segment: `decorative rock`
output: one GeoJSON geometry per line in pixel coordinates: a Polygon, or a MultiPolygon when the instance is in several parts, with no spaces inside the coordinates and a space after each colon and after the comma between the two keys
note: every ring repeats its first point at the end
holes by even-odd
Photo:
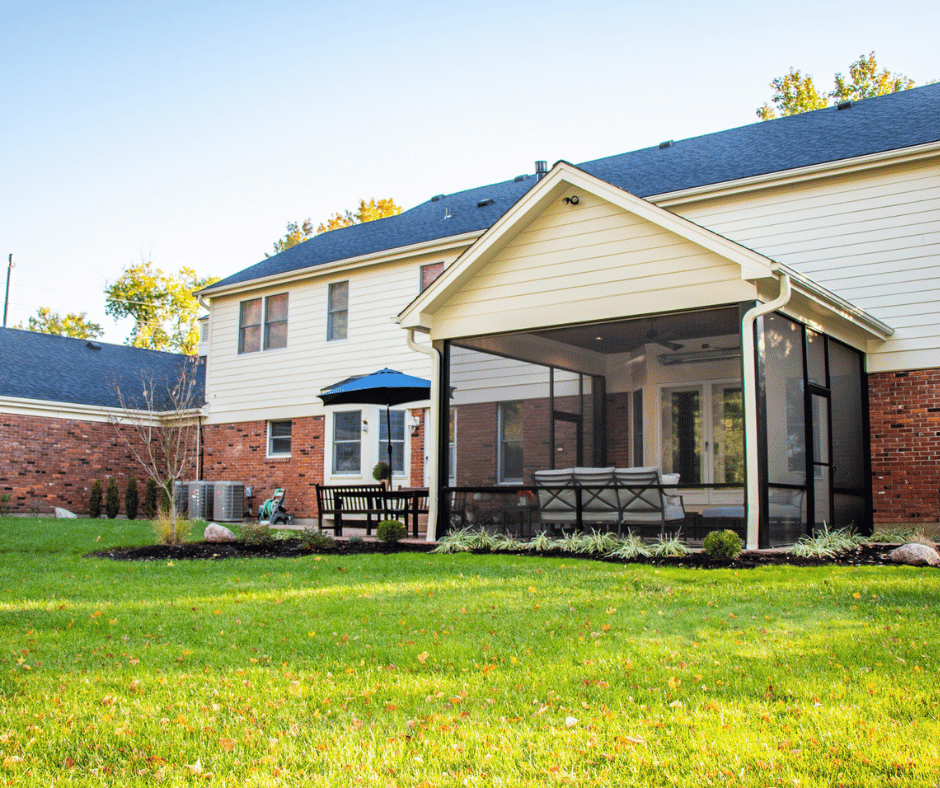
{"type": "Polygon", "coordinates": [[[225,527],[214,523],[207,526],[204,533],[204,542],[234,542],[237,538],[233,532],[225,527]]]}
{"type": "Polygon", "coordinates": [[[925,565],[934,566],[940,565],[940,555],[937,550],[930,546],[916,543],[908,543],[892,551],[888,556],[893,562],[916,566],[921,566],[925,565]]]}
{"type": "Polygon", "coordinates": [[[54,514],[55,518],[60,519],[77,519],[77,515],[70,511],[59,507],[54,508],[54,514]]]}

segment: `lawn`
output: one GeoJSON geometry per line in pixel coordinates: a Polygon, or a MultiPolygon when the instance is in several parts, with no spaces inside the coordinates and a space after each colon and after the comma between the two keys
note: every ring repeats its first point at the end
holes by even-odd
{"type": "Polygon", "coordinates": [[[0,518],[0,779],[5,785],[320,785],[473,786],[561,785],[726,786],[937,785],[940,771],[940,633],[940,573],[905,567],[726,570],[673,569],[530,557],[418,554],[183,562],[126,563],[80,557],[89,550],[151,540],[147,522],[0,518]]]}

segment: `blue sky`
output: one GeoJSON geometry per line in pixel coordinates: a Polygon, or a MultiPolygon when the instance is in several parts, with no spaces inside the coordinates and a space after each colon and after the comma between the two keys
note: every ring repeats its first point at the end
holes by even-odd
{"type": "Polygon", "coordinates": [[[769,81],[794,66],[812,74],[822,89],[861,54],[875,49],[880,64],[922,83],[940,77],[940,4],[914,1],[888,7],[882,2],[658,2],[423,2],[375,3],[179,0],[125,2],[0,0],[0,261],[15,253],[8,326],[23,322],[43,305],[60,312],[83,311],[106,328],[105,341],[124,342],[130,327],[104,315],[104,289],[127,266],[146,258],[168,271],[189,265],[201,274],[225,276],[263,259],[290,220],[321,220],[371,197],[392,197],[404,207],[450,192],[531,173],[536,159],[578,162],[755,122],[755,109],[770,98],[769,81]]]}

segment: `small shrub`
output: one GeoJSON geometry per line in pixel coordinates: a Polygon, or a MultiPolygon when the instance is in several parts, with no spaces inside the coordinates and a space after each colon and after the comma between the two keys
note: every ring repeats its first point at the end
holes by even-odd
{"type": "Polygon", "coordinates": [[[105,496],[105,513],[109,519],[115,519],[119,513],[120,507],[120,502],[118,489],[116,479],[112,477],[109,481],[106,495],[105,496]]]}
{"type": "Polygon", "coordinates": [[[404,524],[397,520],[387,520],[379,523],[376,530],[376,534],[379,540],[386,543],[396,543],[407,535],[407,530],[404,524]]]}
{"type": "Polygon", "coordinates": [[[138,486],[136,478],[130,477],[128,481],[125,493],[125,512],[128,519],[132,521],[136,519],[139,507],[139,495],[138,486]]]}
{"type": "Polygon", "coordinates": [[[11,498],[11,494],[3,494],[0,498],[0,515],[4,516],[10,514],[12,507],[10,503],[11,498]]]}
{"type": "Polygon", "coordinates": [[[326,534],[311,526],[306,528],[301,531],[299,537],[303,546],[315,553],[327,553],[335,551],[336,543],[334,538],[326,534]]]}
{"type": "MultiPolygon", "coordinates": [[[[160,496],[160,508],[162,512],[170,512],[170,494],[164,485],[159,486],[160,496]]],[[[168,480],[170,489],[172,493],[172,480],[168,480]]]]}
{"type": "Polygon", "coordinates": [[[372,473],[374,479],[379,482],[385,481],[391,478],[391,468],[387,462],[379,462],[374,467],[372,473]]]}
{"type": "Polygon", "coordinates": [[[184,517],[177,516],[175,523],[169,513],[161,511],[152,520],[152,525],[158,544],[174,545],[182,543],[191,530],[192,522],[184,517]]]}
{"type": "Polygon", "coordinates": [[[152,479],[148,477],[145,488],[144,508],[143,510],[145,519],[153,520],[157,514],[158,488],[157,483],[152,479]]]}
{"type": "Polygon", "coordinates": [[[364,544],[364,539],[359,536],[353,536],[348,539],[348,544],[353,545],[359,545],[364,544]]]}
{"type": "Polygon", "coordinates": [[[247,545],[252,546],[267,546],[272,544],[276,538],[274,531],[268,523],[255,522],[241,523],[237,528],[239,535],[241,541],[247,545]]]}
{"type": "Polygon", "coordinates": [[[705,554],[710,558],[716,560],[730,560],[736,558],[742,551],[741,541],[738,535],[731,529],[711,531],[707,534],[703,543],[705,554]]]}
{"type": "Polygon", "coordinates": [[[89,517],[93,519],[99,518],[101,514],[102,498],[102,486],[99,480],[95,480],[92,485],[89,500],[89,517]]]}

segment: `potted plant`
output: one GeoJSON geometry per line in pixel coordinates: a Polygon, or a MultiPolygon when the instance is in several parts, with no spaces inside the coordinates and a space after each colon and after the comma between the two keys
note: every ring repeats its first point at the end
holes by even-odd
{"type": "Polygon", "coordinates": [[[517,493],[519,499],[517,504],[521,507],[527,507],[533,504],[535,498],[535,494],[532,490],[519,489],[517,493]]]}
{"type": "Polygon", "coordinates": [[[392,474],[390,465],[386,462],[378,462],[374,467],[372,473],[374,479],[380,483],[390,482],[392,474]]]}

